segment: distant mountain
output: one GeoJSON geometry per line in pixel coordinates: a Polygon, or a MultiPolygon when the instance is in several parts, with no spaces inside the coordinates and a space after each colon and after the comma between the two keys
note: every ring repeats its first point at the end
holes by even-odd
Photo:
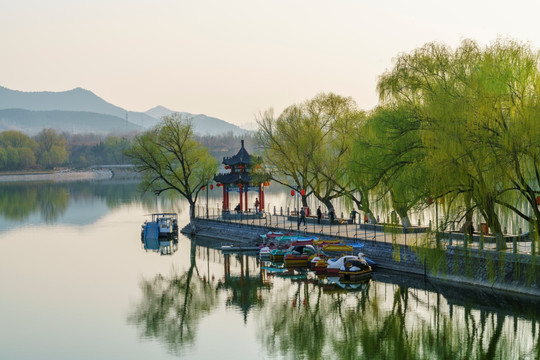
{"type": "MultiPolygon", "coordinates": [[[[160,119],[164,116],[170,115],[170,114],[175,112],[163,106],[159,105],[147,111],[144,113],[156,119],[160,119]]],[[[191,114],[184,112],[178,112],[182,114],[188,116],[191,114]]]]}
{"type": "MultiPolygon", "coordinates": [[[[231,132],[235,135],[241,135],[250,131],[243,129],[238,126],[217,118],[207,116],[203,114],[199,114],[195,115],[187,112],[178,112],[189,118],[193,121],[195,133],[202,135],[216,135],[231,132]]],[[[153,108],[144,113],[159,120],[161,117],[169,115],[177,111],[170,110],[160,105],[153,108]]]]}
{"type": "Polygon", "coordinates": [[[31,136],[35,135],[44,128],[52,128],[60,132],[79,133],[93,133],[105,135],[111,133],[125,133],[135,131],[143,131],[142,127],[115,116],[90,112],[76,111],[33,111],[21,109],[6,109],[0,111],[0,131],[9,130],[16,130],[21,131],[31,136]]]}
{"type": "MultiPolygon", "coordinates": [[[[93,128],[95,133],[107,133],[110,129],[143,130],[151,127],[159,122],[161,117],[174,112],[162,106],[158,106],[144,113],[129,111],[109,103],[90,91],[80,88],[59,92],[24,92],[10,89],[0,86],[0,110],[10,110],[10,112],[2,111],[2,117],[0,121],[0,130],[8,128],[33,133],[40,126],[39,131],[44,127],[59,128],[65,131],[81,133],[93,128]]],[[[202,135],[214,135],[231,132],[235,135],[241,135],[248,131],[226,121],[201,114],[195,115],[184,112],[180,112],[192,119],[195,126],[195,133],[202,135]]]]}
{"type": "Polygon", "coordinates": [[[25,92],[13,90],[0,86],[0,109],[20,109],[46,111],[51,110],[76,111],[88,112],[111,115],[126,120],[126,114],[128,121],[146,128],[155,124],[155,119],[143,113],[129,111],[114,105],[107,102],[90,91],[81,88],[60,92],[25,92]]]}

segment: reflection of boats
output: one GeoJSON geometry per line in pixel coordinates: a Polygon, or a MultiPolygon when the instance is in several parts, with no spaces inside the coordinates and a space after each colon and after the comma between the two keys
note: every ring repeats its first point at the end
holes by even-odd
{"type": "Polygon", "coordinates": [[[317,276],[316,285],[322,288],[323,292],[327,294],[344,293],[356,291],[365,290],[371,281],[371,277],[365,277],[362,279],[354,282],[348,281],[342,281],[339,276],[324,276],[320,275],[317,276]]]}
{"type": "Polygon", "coordinates": [[[158,252],[162,255],[170,255],[177,251],[178,247],[178,240],[171,238],[171,239],[155,237],[146,237],[142,242],[144,250],[158,252]]]}
{"type": "Polygon", "coordinates": [[[244,246],[226,245],[222,245],[220,249],[224,252],[256,252],[260,250],[259,247],[253,246],[244,246]]]}
{"type": "Polygon", "coordinates": [[[346,281],[339,277],[327,277],[327,284],[330,285],[330,284],[345,290],[350,291],[360,290],[365,289],[368,284],[372,281],[370,275],[356,281],[346,281]]]}
{"type": "Polygon", "coordinates": [[[302,280],[307,278],[307,273],[305,272],[299,271],[295,269],[286,269],[285,271],[277,273],[276,276],[289,279],[292,280],[302,280]]]}
{"type": "Polygon", "coordinates": [[[363,279],[370,276],[372,272],[372,269],[366,261],[366,260],[360,258],[354,259],[346,260],[344,264],[340,269],[339,274],[341,282],[355,282],[363,279]]]}

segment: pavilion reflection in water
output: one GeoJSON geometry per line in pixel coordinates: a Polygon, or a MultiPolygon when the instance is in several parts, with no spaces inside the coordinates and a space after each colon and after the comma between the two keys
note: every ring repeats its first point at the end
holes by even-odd
{"type": "MultiPolygon", "coordinates": [[[[150,315],[139,312],[140,320],[132,322],[142,327],[145,334],[152,333],[156,339],[166,342],[178,352],[186,345],[195,342],[197,324],[205,317],[212,317],[213,313],[230,310],[240,312],[244,323],[255,323],[257,328],[256,338],[268,356],[280,356],[315,359],[328,356],[343,358],[436,358],[442,353],[453,359],[488,358],[520,359],[539,357],[539,311],[535,299],[517,299],[471,288],[454,287],[427,282],[424,278],[386,272],[376,272],[372,280],[348,289],[329,281],[307,274],[303,277],[286,277],[264,269],[264,265],[256,257],[243,254],[222,254],[220,250],[192,243],[191,270],[165,279],[150,279],[144,283],[144,297],[137,309],[146,309],[150,315]],[[173,323],[187,325],[184,332],[171,333],[168,329],[173,323]],[[158,328],[148,332],[143,329],[149,324],[158,328]],[[171,312],[171,304],[177,304],[178,308],[171,312]],[[164,317],[162,326],[157,319],[164,317]],[[178,318],[166,320],[170,316],[178,318]]],[[[231,323],[228,331],[235,331],[231,323]]]]}

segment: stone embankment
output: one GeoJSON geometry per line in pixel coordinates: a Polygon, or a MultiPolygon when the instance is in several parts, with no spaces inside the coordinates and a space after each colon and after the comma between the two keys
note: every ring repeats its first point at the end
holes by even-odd
{"type": "MultiPolygon", "coordinates": [[[[437,281],[481,287],[492,290],[505,291],[536,296],[540,296],[540,257],[523,254],[517,255],[509,253],[450,246],[445,250],[423,249],[396,243],[359,239],[364,245],[362,252],[368,257],[377,262],[379,268],[395,270],[400,272],[418,274],[437,281]]],[[[260,235],[270,230],[263,226],[229,223],[208,219],[196,219],[196,226],[197,230],[196,237],[210,239],[217,245],[234,243],[252,245],[256,245],[261,243],[260,235]]],[[[181,231],[189,233],[189,225],[181,231]]],[[[320,236],[307,232],[307,236],[320,236]]],[[[356,239],[345,239],[350,242],[356,239]]]]}

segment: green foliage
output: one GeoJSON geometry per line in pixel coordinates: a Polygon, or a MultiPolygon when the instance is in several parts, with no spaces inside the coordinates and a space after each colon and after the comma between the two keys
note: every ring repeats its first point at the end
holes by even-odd
{"type": "Polygon", "coordinates": [[[527,220],[540,221],[540,212],[535,203],[540,187],[540,137],[537,116],[540,105],[538,91],[540,82],[539,55],[527,46],[511,40],[499,40],[484,48],[472,41],[466,39],[455,51],[442,44],[430,43],[408,54],[399,55],[394,68],[381,76],[378,87],[382,100],[389,106],[405,109],[415,121],[414,136],[411,140],[403,136],[403,141],[413,146],[420,140],[424,149],[423,166],[416,166],[427,181],[428,189],[408,189],[419,196],[424,191],[432,198],[446,197],[453,205],[447,209],[472,219],[472,211],[476,209],[496,236],[498,249],[505,249],[499,217],[501,212],[513,212],[527,220]],[[519,204],[528,201],[531,209],[529,213],[521,211],[519,204]]]}
{"type": "MultiPolygon", "coordinates": [[[[275,181],[289,186],[294,189],[306,189],[306,197],[312,193],[329,208],[333,208],[331,200],[344,195],[352,193],[351,180],[346,171],[346,167],[352,147],[352,138],[364,116],[362,112],[357,110],[356,105],[352,99],[330,93],[317,95],[301,104],[291,106],[284,110],[278,118],[274,118],[272,110],[265,112],[258,121],[259,125],[259,131],[257,135],[258,142],[264,150],[263,156],[267,165],[275,170],[272,175],[275,181]]],[[[307,205],[303,196],[303,204],[307,205]]]]}
{"type": "Polygon", "coordinates": [[[2,150],[0,156],[0,170],[10,170],[25,169],[33,167],[36,163],[34,152],[37,148],[37,145],[35,141],[21,132],[13,130],[5,131],[0,133],[0,149],[2,150]]]}
{"type": "Polygon", "coordinates": [[[68,158],[68,153],[64,136],[51,129],[44,129],[36,135],[34,139],[38,146],[37,156],[38,158],[38,163],[45,168],[52,168],[64,164],[68,158]]]}
{"type": "Polygon", "coordinates": [[[142,186],[145,191],[151,191],[158,195],[165,191],[172,190],[178,193],[190,203],[190,219],[194,219],[194,207],[200,190],[211,181],[217,170],[217,163],[207,150],[193,139],[193,126],[189,119],[184,118],[179,114],[174,114],[163,118],[162,122],[154,128],[136,137],[131,148],[126,152],[127,156],[132,159],[139,172],[143,175],[142,186]]]}

